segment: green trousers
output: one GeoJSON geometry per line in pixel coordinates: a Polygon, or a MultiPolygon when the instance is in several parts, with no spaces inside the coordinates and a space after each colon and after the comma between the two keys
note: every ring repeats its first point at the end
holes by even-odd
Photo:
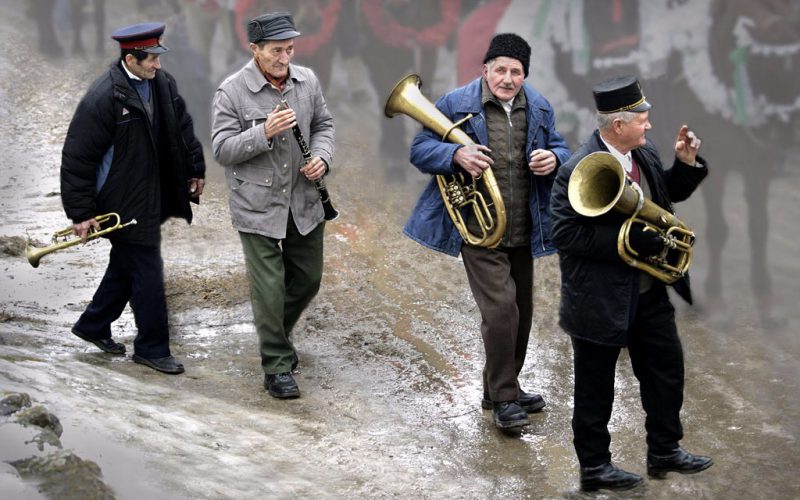
{"type": "Polygon", "coordinates": [[[240,232],[250,282],[251,300],[255,326],[258,337],[263,370],[267,374],[290,372],[294,349],[291,337],[292,331],[301,314],[317,293],[320,287],[323,265],[323,249],[324,221],[304,237],[299,233],[290,214],[285,238],[281,240],[255,234],[240,232]]]}

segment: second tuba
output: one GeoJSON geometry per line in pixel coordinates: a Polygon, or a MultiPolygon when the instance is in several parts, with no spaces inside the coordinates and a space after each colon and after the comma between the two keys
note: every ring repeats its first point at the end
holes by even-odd
{"type": "Polygon", "coordinates": [[[584,216],[593,217],[602,215],[613,209],[630,217],[623,223],[618,236],[618,253],[625,262],[668,284],[673,283],[685,275],[691,263],[695,236],[689,227],[669,211],[645,198],[640,188],[628,178],[620,162],[608,152],[595,152],[588,155],[578,163],[571,175],[568,186],[568,197],[573,210],[584,216]],[[629,237],[633,223],[643,223],[646,231],[656,231],[664,243],[662,251],[658,254],[641,260],[630,244],[629,237]]]}
{"type": "MultiPolygon", "coordinates": [[[[506,228],[506,216],[504,202],[491,168],[487,168],[478,179],[461,173],[450,175],[437,175],[437,181],[446,209],[455,226],[464,240],[471,245],[492,248],[499,245],[506,228]],[[481,234],[473,234],[469,230],[460,209],[466,207],[470,207],[480,229],[481,234]],[[476,185],[478,180],[483,181],[491,202],[487,201],[476,185]]],[[[399,81],[392,90],[385,105],[385,115],[390,118],[400,113],[405,114],[418,121],[425,127],[440,135],[442,140],[464,145],[470,145],[475,143],[465,132],[458,128],[460,124],[472,117],[472,114],[454,124],[425,97],[419,89],[421,81],[418,75],[412,74],[399,81]]]]}

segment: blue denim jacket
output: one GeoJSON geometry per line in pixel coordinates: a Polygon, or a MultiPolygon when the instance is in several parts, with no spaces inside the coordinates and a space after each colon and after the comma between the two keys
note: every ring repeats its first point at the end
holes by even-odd
{"type": "MultiPolygon", "coordinates": [[[[454,256],[459,255],[463,241],[447,212],[435,178],[433,176],[424,190],[403,230],[406,235],[426,247],[454,256]]],[[[523,84],[527,104],[527,123],[526,158],[535,149],[548,149],[556,155],[558,166],[566,162],[570,154],[565,141],[556,130],[554,112],[548,101],[529,85],[523,84]]],[[[476,143],[488,146],[488,133],[485,114],[481,102],[481,77],[441,97],[436,103],[436,107],[454,123],[472,113],[473,117],[459,127],[476,143]]],[[[441,137],[426,128],[417,134],[411,146],[410,161],[420,171],[434,176],[452,174],[461,168],[453,164],[453,156],[460,145],[441,141],[441,137]]],[[[550,193],[557,169],[547,176],[536,176],[531,174],[530,209],[532,217],[531,250],[532,258],[556,252],[549,239],[550,205],[550,193]]]]}

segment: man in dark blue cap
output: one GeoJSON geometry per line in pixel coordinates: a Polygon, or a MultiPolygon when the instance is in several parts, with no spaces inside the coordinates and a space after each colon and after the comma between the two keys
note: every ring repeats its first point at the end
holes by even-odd
{"type": "MultiPolygon", "coordinates": [[[[636,189],[660,207],[672,211],[673,203],[687,199],[708,173],[705,161],[698,155],[701,140],[685,125],[680,128],[675,143],[675,159],[670,169],[665,170],[655,148],[645,135],[650,128],[649,111],[650,107],[635,76],[612,79],[594,86],[598,129],[558,172],[551,197],[553,243],[559,250],[562,281],[561,290],[560,325],[572,339],[574,358],[574,405],[572,425],[583,490],[633,488],[644,481],[640,476],[617,468],[611,461],[608,425],[612,412],[616,363],[621,349],[627,347],[634,373],[640,384],[640,394],[646,417],[648,476],[662,478],[671,471],[687,474],[699,472],[712,465],[711,458],[689,454],[678,445],[683,436],[680,415],[683,400],[684,374],[683,354],[674,315],[665,284],[623,261],[618,252],[618,238],[622,224],[630,215],[611,210],[594,218],[577,214],[569,199],[569,180],[579,162],[593,152],[606,152],[622,166],[636,189]]],[[[645,231],[642,225],[634,224],[630,234],[630,244],[641,260],[660,252],[664,247],[664,240],[653,231],[645,231]]],[[[672,283],[676,292],[691,304],[688,278],[672,283]]]]}
{"type": "Polygon", "coordinates": [[[265,389],[275,398],[295,398],[301,394],[292,373],[299,360],[292,339],[293,329],[301,314],[319,290],[323,267],[324,211],[313,181],[325,175],[331,166],[334,147],[333,121],[326,104],[319,81],[311,69],[292,64],[295,38],[299,36],[289,12],[263,14],[251,20],[247,28],[253,58],[240,70],[226,79],[217,90],[213,105],[212,146],[215,159],[224,167],[230,191],[230,208],[234,227],[239,231],[251,284],[251,299],[255,325],[259,340],[265,389]],[[311,157],[307,163],[292,131],[297,125],[309,149],[311,157]]]}
{"type": "Polygon", "coordinates": [[[202,147],[194,135],[192,122],[172,76],[161,69],[160,55],[169,50],[159,42],[166,26],[161,23],[143,23],[119,29],[111,35],[120,45],[121,57],[91,85],[72,118],[62,152],[61,183],[62,202],[67,216],[74,221],[74,233],[84,240],[90,231],[98,229],[97,215],[113,212],[118,213],[122,222],[136,219],[136,223],[108,234],[112,247],[106,272],[91,302],[72,329],[73,334],[111,354],[124,354],[126,346],[112,340],[110,326],[130,302],[138,331],[134,341],[133,361],[165,373],[181,374],[185,367],[170,354],[168,320],[163,278],[163,263],[160,253],[160,226],[168,217],[179,217],[191,222],[192,212],[189,201],[198,202],[203,191],[205,167],[202,147]]]}

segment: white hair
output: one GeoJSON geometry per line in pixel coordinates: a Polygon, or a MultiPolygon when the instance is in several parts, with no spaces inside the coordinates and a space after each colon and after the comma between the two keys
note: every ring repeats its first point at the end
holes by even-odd
{"type": "Polygon", "coordinates": [[[609,113],[602,113],[598,112],[596,116],[597,128],[601,130],[611,129],[614,121],[619,119],[624,123],[629,123],[637,117],[639,113],[630,111],[619,111],[621,112],[609,113]]]}

